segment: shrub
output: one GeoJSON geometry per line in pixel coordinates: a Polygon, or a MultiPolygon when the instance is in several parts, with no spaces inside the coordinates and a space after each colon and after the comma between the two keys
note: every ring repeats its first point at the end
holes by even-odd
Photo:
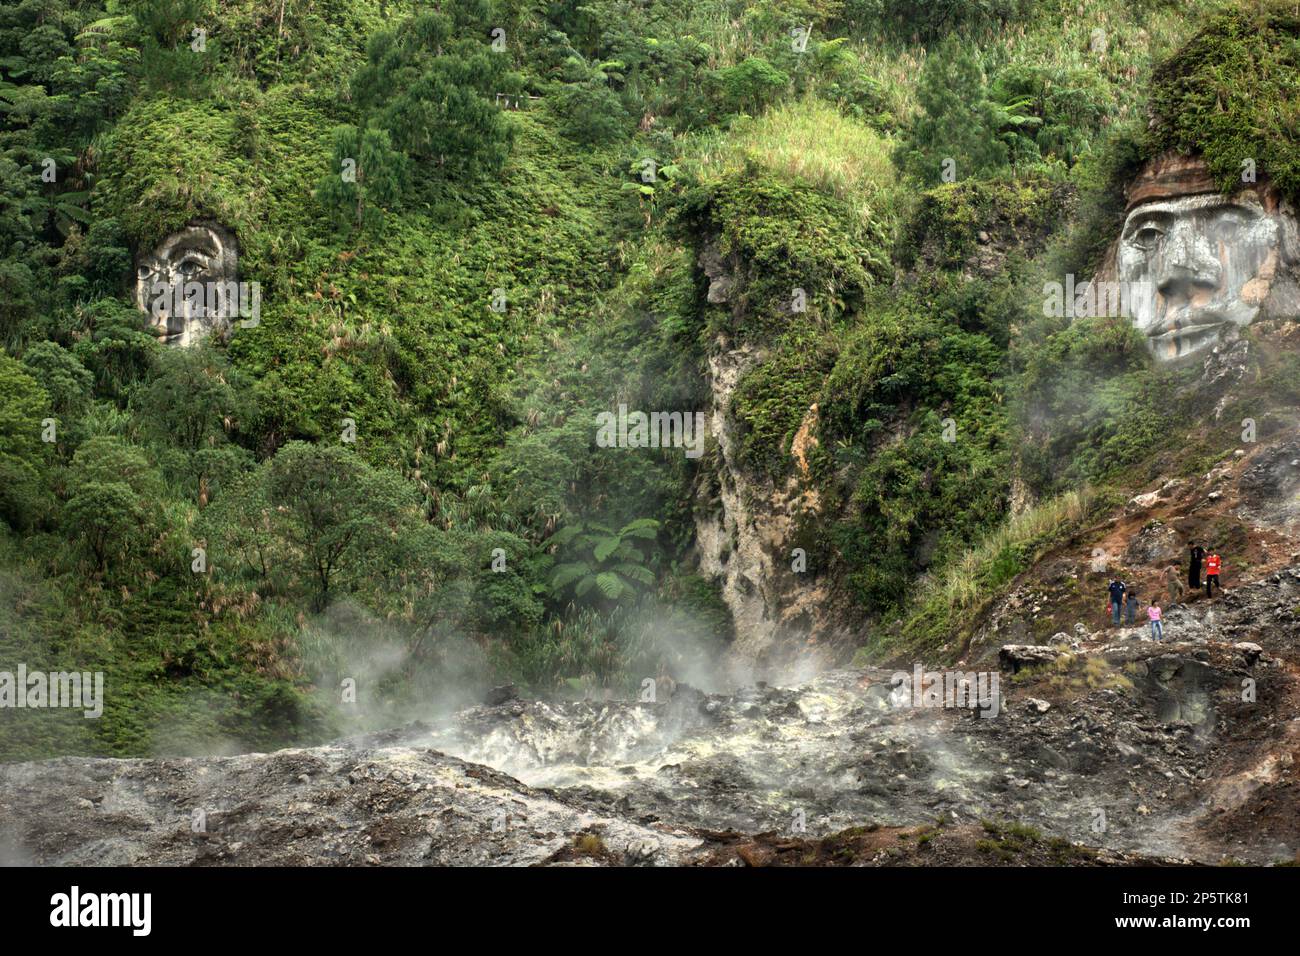
{"type": "Polygon", "coordinates": [[[1300,14],[1292,3],[1272,1],[1225,10],[1210,18],[1191,40],[1156,70],[1150,105],[1157,122],[1151,137],[1151,151],[1174,149],[1184,153],[1202,153],[1210,171],[1225,193],[1241,187],[1244,161],[1253,159],[1259,174],[1269,176],[1285,196],[1300,200],[1300,139],[1295,115],[1300,99],[1300,14]]]}

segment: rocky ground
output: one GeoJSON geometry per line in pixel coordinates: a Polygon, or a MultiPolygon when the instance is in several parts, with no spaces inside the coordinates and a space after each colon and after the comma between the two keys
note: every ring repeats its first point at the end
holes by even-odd
{"type": "Polygon", "coordinates": [[[1297,566],[1170,617],[1176,641],[1155,645],[1140,628],[1061,634],[1055,643],[1000,648],[998,715],[967,708],[916,707],[888,670],[836,670],[794,687],[755,686],[732,694],[705,694],[684,686],[655,703],[503,700],[468,709],[443,726],[417,726],[315,748],[217,758],[138,760],[66,759],[0,766],[0,832],[7,861],[64,864],[675,864],[838,863],[896,865],[932,863],[1110,864],[1233,860],[1264,863],[1294,860],[1300,841],[1294,758],[1300,750],[1300,684],[1293,664],[1300,572],[1297,566]]]}
{"type": "Polygon", "coordinates": [[[0,863],[74,865],[530,865],[583,856],[615,863],[680,860],[698,841],[684,832],[648,827],[592,812],[576,801],[528,788],[503,773],[392,739],[369,738],[322,747],[226,757],[153,760],[64,759],[0,767],[0,863]]]}
{"type": "MultiPolygon", "coordinates": [[[[1155,695],[1155,717],[1162,732],[1185,725],[1192,729],[1183,745],[1191,750],[1166,771],[1196,778],[1194,786],[1169,788],[1179,820],[1176,843],[1200,858],[1291,856],[1300,844],[1300,799],[1293,768],[1300,751],[1300,698],[1297,693],[1300,658],[1300,432],[1293,426],[1276,430],[1268,439],[1230,450],[1205,470],[1158,478],[1095,526],[1043,556],[994,604],[961,654],[962,667],[989,666],[1007,642],[1062,646],[1122,668],[1142,695],[1155,695]],[[1147,627],[1111,627],[1106,606],[1106,583],[1117,576],[1137,590],[1142,611],[1153,598],[1162,605],[1169,658],[1152,659],[1146,647],[1147,627]],[[1225,557],[1224,591],[1208,599],[1202,589],[1169,595],[1167,570],[1172,564],[1186,586],[1187,548],[1194,541],[1216,549],[1225,557]]],[[[1144,814],[1159,810],[1146,802],[1144,814]]]]}

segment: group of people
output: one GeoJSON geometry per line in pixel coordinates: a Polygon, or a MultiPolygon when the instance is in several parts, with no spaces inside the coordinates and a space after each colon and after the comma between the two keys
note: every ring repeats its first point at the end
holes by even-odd
{"type": "MultiPolygon", "coordinates": [[[[1199,544],[1193,543],[1189,548],[1188,586],[1194,590],[1201,588],[1202,566],[1206,572],[1204,585],[1207,598],[1212,597],[1214,589],[1222,590],[1219,578],[1223,562],[1216,550],[1208,551],[1199,544]]],[[[1114,625],[1120,625],[1123,617],[1130,626],[1135,623],[1139,602],[1136,591],[1118,578],[1109,583],[1109,605],[1114,625]]],[[[1147,605],[1146,611],[1153,639],[1160,642],[1163,638],[1162,608],[1154,601],[1147,605]]],[[[1171,603],[1181,599],[1186,593],[1176,566],[1170,565],[1165,575],[1171,603]]]]}
{"type": "MultiPolygon", "coordinates": [[[[1109,605],[1113,615],[1113,623],[1117,626],[1122,623],[1122,615],[1126,615],[1127,624],[1135,624],[1139,601],[1136,591],[1121,580],[1113,579],[1109,586],[1109,605]]],[[[1161,641],[1163,637],[1162,609],[1157,603],[1152,602],[1147,605],[1146,611],[1153,640],[1161,641]]]]}

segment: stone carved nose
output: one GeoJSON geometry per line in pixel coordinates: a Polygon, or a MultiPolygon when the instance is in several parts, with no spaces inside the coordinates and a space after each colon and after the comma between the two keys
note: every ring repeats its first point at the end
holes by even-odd
{"type": "Polygon", "coordinates": [[[1188,300],[1197,293],[1218,288],[1221,276],[1221,264],[1211,248],[1209,241],[1191,222],[1182,221],[1175,224],[1166,241],[1156,278],[1159,291],[1168,301],[1188,300]]]}

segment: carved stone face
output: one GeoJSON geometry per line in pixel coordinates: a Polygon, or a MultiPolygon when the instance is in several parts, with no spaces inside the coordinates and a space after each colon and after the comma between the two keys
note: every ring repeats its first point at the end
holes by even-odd
{"type": "Polygon", "coordinates": [[[1210,195],[1151,202],[1138,206],[1126,217],[1118,252],[1118,275],[1130,288],[1144,291],[1131,299],[1133,321],[1147,336],[1150,347],[1158,359],[1174,359],[1196,352],[1216,343],[1229,326],[1243,327],[1255,319],[1278,265],[1280,223],[1277,215],[1269,215],[1253,192],[1231,199],[1210,195]]]}
{"type": "Polygon", "coordinates": [[[235,239],[226,229],[211,223],[199,223],[187,227],[167,237],[150,253],[141,256],[137,263],[136,298],[137,306],[151,316],[151,328],[169,345],[186,346],[194,343],[213,330],[227,327],[237,311],[237,299],[223,294],[209,294],[227,289],[236,282],[238,255],[235,239]],[[198,289],[205,291],[201,299],[190,293],[198,289]]]}
{"type": "Polygon", "coordinates": [[[1154,357],[1165,362],[1207,350],[1233,329],[1244,327],[1256,319],[1281,273],[1293,272],[1296,225],[1295,216],[1266,191],[1250,187],[1228,198],[1215,191],[1200,162],[1185,159],[1176,167],[1167,160],[1153,171],[1148,170],[1131,191],[1131,203],[1115,252],[1115,274],[1130,293],[1131,319],[1146,336],[1154,357]]]}

